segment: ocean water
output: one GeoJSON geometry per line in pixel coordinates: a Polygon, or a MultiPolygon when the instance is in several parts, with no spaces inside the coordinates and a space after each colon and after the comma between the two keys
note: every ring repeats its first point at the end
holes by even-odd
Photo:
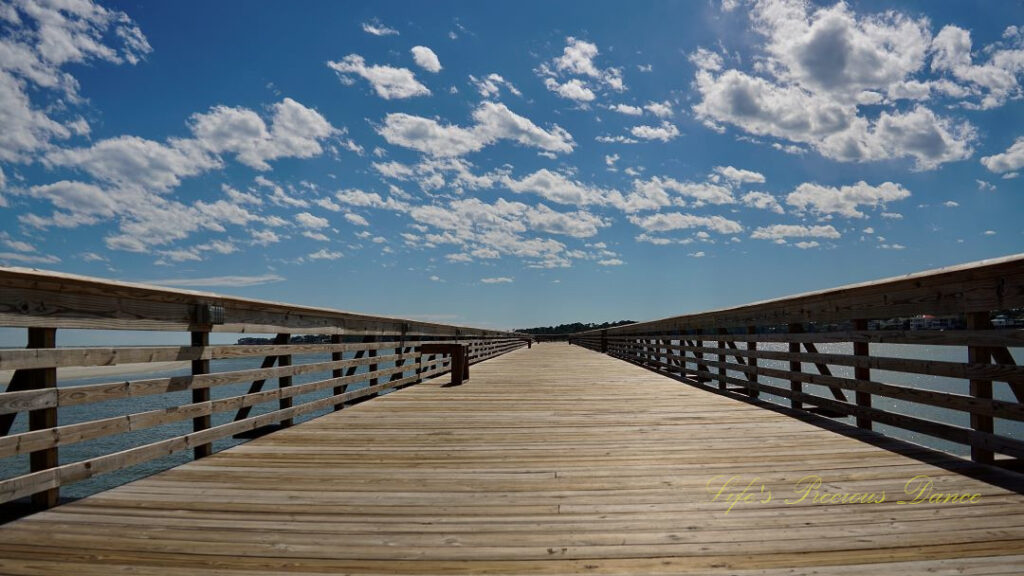
{"type": "MultiPolygon", "coordinates": [[[[187,419],[150,428],[85,441],[58,448],[60,464],[71,463],[190,433],[192,429],[192,419],[187,419]]],[[[165,408],[191,403],[191,391],[185,390],[163,394],[115,400],[101,403],[64,407],[58,411],[59,426],[165,408]]],[[[61,488],[61,498],[80,498],[187,462],[192,459],[192,450],[184,450],[119,471],[101,475],[61,488]]],[[[190,375],[190,368],[111,377],[82,378],[58,382],[58,387],[66,387],[190,375]]],[[[210,372],[225,372],[260,368],[262,357],[212,360],[210,372]]],[[[28,455],[0,459],[0,478],[9,478],[28,472],[28,455]]],[[[247,394],[251,382],[242,382],[211,388],[211,399],[215,400],[247,394]]],[[[293,355],[293,365],[330,361],[330,354],[293,355]]],[[[298,385],[330,378],[330,371],[294,376],[291,384],[298,385]]],[[[330,396],[331,388],[293,397],[295,405],[330,396]]],[[[251,407],[250,417],[277,410],[279,403],[275,400],[251,407]]],[[[214,451],[219,451],[247,441],[228,437],[213,442],[214,451]]],[[[211,415],[213,426],[229,423],[234,419],[235,410],[211,415]]],[[[11,430],[12,434],[27,431],[27,414],[19,414],[11,430]]],[[[330,413],[330,407],[293,419],[296,424],[330,413]]],[[[348,385],[349,392],[368,386],[368,380],[348,385]]],[[[278,387],[276,379],[269,379],[263,386],[264,391],[278,387]]],[[[368,366],[358,366],[355,374],[368,373],[368,366]]],[[[393,367],[393,363],[378,363],[378,370],[393,367]]],[[[347,351],[345,359],[353,353],[347,351]]]]}
{"type": "MultiPolygon", "coordinates": [[[[61,464],[74,462],[189,433],[192,425],[191,418],[174,423],[60,447],[59,454],[61,464]]],[[[171,393],[62,408],[59,412],[59,424],[63,425],[191,403],[191,391],[171,393]]],[[[61,488],[62,498],[80,498],[188,462],[193,457],[190,449],[143,463],[124,470],[102,475],[61,488]]],[[[871,355],[878,356],[966,362],[967,354],[965,347],[871,344],[871,355]]],[[[968,381],[960,379],[874,370],[870,377],[875,381],[923,389],[968,394],[968,381]]],[[[965,427],[969,425],[969,416],[961,412],[875,396],[872,405],[885,410],[965,427]]],[[[875,429],[885,434],[962,456],[970,453],[967,447],[924,435],[876,423],[875,429]]],[[[139,375],[59,381],[60,387],[187,375],[189,368],[139,375]]],[[[211,360],[211,373],[259,368],[263,358],[258,358],[211,360]]],[[[0,478],[7,478],[28,472],[28,455],[0,459],[0,478]]],[[[243,395],[249,390],[249,382],[211,388],[212,399],[243,395]]],[[[1024,423],[996,420],[996,433],[1024,440],[1024,423]]],[[[817,344],[820,353],[851,354],[852,344],[817,344]]],[[[293,365],[329,361],[330,354],[294,355],[293,365]]],[[[994,384],[994,397],[1011,402],[1014,398],[1007,384],[999,382],[994,384]]],[[[295,385],[329,378],[329,372],[302,375],[292,378],[295,385]]],[[[328,389],[295,397],[295,405],[330,395],[328,389]]],[[[229,437],[214,442],[214,450],[219,451],[246,441],[229,437]]],[[[809,393],[831,398],[829,390],[823,386],[805,384],[803,389],[809,393]]],[[[251,416],[275,410],[278,402],[272,401],[253,407],[251,416]]],[[[213,425],[228,423],[234,418],[234,411],[213,414],[213,425]]],[[[853,378],[853,367],[830,366],[834,376],[853,378]]],[[[788,362],[759,359],[759,366],[788,369],[788,362]]],[[[19,414],[11,433],[26,431],[27,415],[19,414]]],[[[760,350],[787,351],[785,343],[760,343],[760,350]]],[[[296,423],[325,415],[330,408],[295,418],[296,423]]],[[[789,406],[788,399],[762,394],[761,399],[789,406]]],[[[789,381],[763,377],[764,383],[787,388],[789,381]]],[[[1010,349],[1019,365],[1024,359],[1024,349],[1010,349]]],[[[274,379],[266,381],[264,391],[278,386],[274,379]]],[[[348,386],[350,391],[367,385],[366,381],[348,386]]],[[[804,364],[804,371],[815,373],[814,365],[804,364]]],[[[356,373],[367,373],[368,366],[360,366],[356,373]]],[[[853,417],[837,419],[853,424],[853,417]]],[[[742,377],[742,373],[729,371],[730,376],[742,377]]],[[[380,363],[379,369],[387,368],[392,364],[380,363]]],[[[847,396],[852,399],[852,391],[846,391],[847,396]]]]}

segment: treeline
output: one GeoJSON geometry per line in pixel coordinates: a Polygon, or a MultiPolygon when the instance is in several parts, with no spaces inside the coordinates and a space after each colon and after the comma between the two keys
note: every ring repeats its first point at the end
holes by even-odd
{"type": "Polygon", "coordinates": [[[569,324],[562,324],[555,326],[538,327],[521,329],[515,329],[516,332],[539,335],[567,334],[581,332],[589,330],[610,328],[623,325],[635,323],[637,321],[631,320],[623,320],[614,322],[607,322],[599,324],[591,323],[582,323],[578,322],[569,324]]]}

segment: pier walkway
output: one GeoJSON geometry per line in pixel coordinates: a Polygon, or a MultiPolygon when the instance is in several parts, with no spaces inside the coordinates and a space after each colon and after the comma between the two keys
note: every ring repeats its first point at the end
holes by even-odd
{"type": "Polygon", "coordinates": [[[0,526],[0,574],[132,574],[562,574],[1019,574],[1024,564],[1024,498],[1017,474],[920,448],[849,426],[842,435],[828,419],[700,388],[579,346],[553,342],[515,350],[478,364],[462,387],[444,387],[449,378],[430,380],[294,426],[142,480],[0,526]],[[914,476],[930,478],[936,492],[976,495],[974,502],[898,504],[915,498],[903,492],[914,476]],[[884,503],[813,503],[814,491],[799,503],[798,483],[810,475],[821,476],[817,493],[830,498],[884,493],[884,503]],[[752,499],[731,501],[748,486],[752,499]]]}

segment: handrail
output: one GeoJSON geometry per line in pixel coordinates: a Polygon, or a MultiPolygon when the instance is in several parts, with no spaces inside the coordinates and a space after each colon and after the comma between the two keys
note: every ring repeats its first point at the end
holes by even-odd
{"type": "Polygon", "coordinates": [[[15,370],[7,391],[0,393],[0,460],[29,455],[29,472],[0,479],[0,503],[31,495],[36,506],[49,507],[58,503],[59,487],[188,449],[199,459],[213,452],[213,441],[291,425],[296,418],[344,408],[452,371],[452,359],[419,351],[422,343],[461,343],[470,365],[528,345],[530,336],[517,333],[361,314],[35,270],[0,267],[0,327],[28,328],[27,349],[0,349],[0,370],[15,370]],[[162,362],[189,361],[190,374],[59,387],[56,368],[162,362]],[[57,330],[77,329],[185,332],[190,345],[57,348],[57,330]],[[78,443],[168,425],[174,428],[168,437],[63,464],[58,461],[58,450],[78,443]],[[67,423],[57,421],[58,411],[72,406],[123,402],[120,414],[67,423]],[[272,344],[210,345],[210,333],[277,333],[272,344]],[[213,371],[211,360],[261,360],[259,366],[213,371]],[[160,398],[172,403],[155,409],[133,406],[136,398],[160,398]],[[295,334],[320,334],[315,343],[292,341],[295,334]],[[19,413],[28,413],[28,426],[13,427],[19,413]],[[277,379],[277,387],[264,389],[267,381],[277,379]],[[248,384],[248,391],[231,387],[248,384]]]}
{"type": "Polygon", "coordinates": [[[993,325],[992,314],[1006,310],[1024,308],[1024,254],[1005,257],[723,309],[574,334],[570,342],[658,371],[688,383],[758,400],[764,394],[774,402],[786,402],[793,409],[828,417],[852,418],[858,428],[877,430],[876,423],[970,447],[971,459],[985,464],[1024,460],[1024,367],[1017,364],[1009,348],[1024,348],[1024,330],[993,325]],[[966,362],[915,357],[921,350],[905,350],[898,354],[878,348],[889,343],[966,347],[966,362]],[[945,391],[908,384],[904,374],[958,379],[945,391]],[[921,415],[938,407],[960,415],[962,420],[921,415]],[[993,382],[1008,385],[1007,394],[994,394],[993,382]],[[818,350],[817,345],[829,345],[833,350],[818,350]],[[902,402],[901,411],[892,407],[902,402]]]}
{"type": "MultiPolygon", "coordinates": [[[[608,334],[637,334],[694,329],[711,325],[735,327],[759,326],[794,323],[835,323],[866,318],[872,319],[927,314],[939,316],[1006,309],[1024,306],[1024,253],[880,280],[854,284],[728,308],[670,317],[605,329],[608,334]]],[[[598,334],[603,330],[590,330],[576,335],[598,334]]]]}

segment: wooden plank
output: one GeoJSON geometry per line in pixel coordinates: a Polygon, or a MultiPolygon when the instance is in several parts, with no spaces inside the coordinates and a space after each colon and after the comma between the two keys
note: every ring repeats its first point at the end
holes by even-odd
{"type": "MultiPolygon", "coordinates": [[[[278,361],[280,357],[280,349],[276,350],[272,349],[275,354],[268,354],[262,361],[260,369],[267,369],[273,367],[278,361]]],[[[261,378],[252,382],[247,394],[253,394],[259,392],[265,384],[267,378],[261,378]]],[[[248,418],[251,411],[251,406],[244,406],[239,409],[234,418],[235,422],[241,420],[248,418]]],[[[290,341],[290,334],[284,333],[280,333],[275,336],[274,345],[278,345],[283,346],[290,341]]],[[[341,357],[335,359],[332,353],[332,360],[341,360],[341,357]]]]}
{"type": "MultiPolygon", "coordinates": [[[[971,397],[989,401],[993,396],[993,389],[991,380],[971,379],[969,383],[971,397]]],[[[992,417],[982,414],[972,413],[970,417],[970,425],[973,431],[991,435],[994,431],[994,421],[992,417]]],[[[991,324],[988,311],[971,313],[966,316],[967,329],[976,330],[983,330],[991,328],[991,324]]],[[[973,364],[989,364],[991,357],[988,347],[968,346],[968,363],[973,364]]],[[[994,452],[988,447],[972,443],[971,448],[971,459],[977,462],[989,464],[994,462],[994,452]]]]}
{"type": "MultiPolygon", "coordinates": [[[[866,342],[853,342],[853,355],[862,360],[870,358],[870,343],[866,342]]],[[[858,406],[869,409],[872,405],[872,394],[868,391],[859,390],[855,392],[855,401],[858,406]]],[[[870,368],[865,365],[860,365],[854,367],[854,379],[861,381],[871,381],[870,368]]],[[[856,424],[860,429],[872,430],[872,424],[871,420],[862,416],[858,416],[856,420],[856,424]]],[[[862,331],[867,329],[868,320],[862,319],[855,319],[852,324],[852,328],[857,331],[862,331]]]]}
{"type": "MultiPolygon", "coordinates": [[[[190,575],[351,573],[358,574],[736,574],[741,575],[906,573],[1016,574],[1024,551],[1024,484],[1017,475],[888,440],[852,427],[848,437],[727,396],[703,390],[578,346],[552,343],[525,348],[480,364],[463,387],[441,387],[446,378],[432,380],[243,444],[187,465],[0,527],[0,572],[7,574],[111,574],[190,575]],[[886,490],[887,501],[880,504],[783,503],[807,474],[821,475],[825,495],[886,490]],[[706,486],[713,477],[733,475],[762,482],[774,495],[772,502],[741,502],[728,511],[728,502],[714,501],[706,486]],[[980,502],[955,506],[934,504],[896,505],[906,482],[916,475],[927,475],[939,490],[980,494],[980,502]],[[957,473],[966,470],[990,482],[957,473]]],[[[231,422],[226,430],[208,430],[181,443],[167,443],[151,450],[185,449],[240,428],[231,422]]],[[[650,360],[675,373],[679,368],[669,356],[650,360]]],[[[305,404],[257,422],[298,415],[305,404]]],[[[328,396],[315,409],[328,410],[340,400],[328,396]]],[[[108,467],[132,460],[131,456],[99,463],[108,467]]],[[[394,385],[382,374],[380,386],[394,385]]],[[[35,485],[58,479],[38,477],[35,485]]]]}

